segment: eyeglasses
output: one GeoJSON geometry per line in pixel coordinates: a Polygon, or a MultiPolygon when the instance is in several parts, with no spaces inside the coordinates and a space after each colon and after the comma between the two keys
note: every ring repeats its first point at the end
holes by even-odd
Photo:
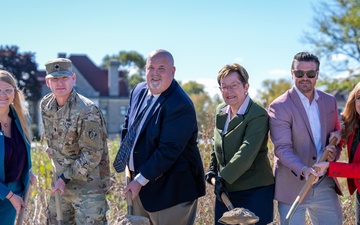
{"type": "Polygon", "coordinates": [[[301,78],[306,74],[308,78],[314,78],[317,74],[318,71],[311,70],[309,71],[296,70],[292,70],[292,71],[296,78],[301,78]]]}
{"type": "Polygon", "coordinates": [[[230,90],[228,89],[233,90],[237,89],[240,85],[242,83],[234,83],[229,86],[220,86],[219,89],[224,92],[224,91],[228,91],[230,90]]]}
{"type": "Polygon", "coordinates": [[[4,93],[6,95],[10,95],[14,93],[14,88],[9,88],[5,89],[0,89],[0,93],[4,93]]]}

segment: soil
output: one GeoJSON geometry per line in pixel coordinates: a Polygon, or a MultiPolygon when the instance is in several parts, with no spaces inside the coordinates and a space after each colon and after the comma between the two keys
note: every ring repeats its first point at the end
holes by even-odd
{"type": "Polygon", "coordinates": [[[117,225],[150,225],[150,222],[148,218],[140,216],[128,215],[124,215],[119,218],[118,221],[117,225]]]}
{"type": "Polygon", "coordinates": [[[243,208],[235,208],[233,209],[228,211],[224,213],[222,217],[219,220],[220,223],[227,224],[253,224],[257,222],[258,222],[259,218],[252,212],[247,209],[243,208]]]}

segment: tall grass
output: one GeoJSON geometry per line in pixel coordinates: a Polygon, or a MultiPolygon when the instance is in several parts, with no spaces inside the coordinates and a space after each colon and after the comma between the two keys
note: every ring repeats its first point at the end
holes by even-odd
{"type": "MultiPolygon", "coordinates": [[[[38,177],[38,182],[36,186],[32,187],[23,224],[33,225],[34,224],[46,224],[47,216],[47,206],[51,188],[51,182],[52,174],[51,163],[47,155],[44,151],[45,147],[39,143],[35,143],[33,146],[32,153],[33,171],[38,177]]],[[[111,188],[107,195],[107,199],[109,204],[110,209],[107,214],[108,222],[110,224],[117,224],[117,222],[122,215],[126,214],[126,202],[121,194],[125,184],[125,178],[123,173],[116,173],[111,165],[111,188]]],[[[215,201],[215,197],[213,193],[213,187],[207,184],[206,196],[200,198],[198,202],[198,209],[196,219],[196,225],[209,225],[214,223],[213,214],[215,201]]],[[[199,143],[199,148],[203,160],[205,171],[208,167],[211,149],[213,126],[208,127],[200,127],[200,134],[201,140],[199,143]]],[[[344,195],[341,199],[344,217],[344,224],[349,225],[355,224],[354,213],[354,197],[348,195],[345,179],[339,179],[340,182],[343,189],[344,195]]],[[[110,156],[110,162],[112,163],[119,148],[119,138],[108,141],[110,156]]],[[[273,156],[273,147],[271,143],[269,143],[269,157],[272,162],[273,156]]],[[[275,209],[274,216],[274,220],[273,225],[279,224],[278,215],[277,211],[275,209]]],[[[207,124],[213,124],[213,119],[208,119],[207,124]]],[[[343,155],[342,161],[345,161],[346,156],[343,155]]],[[[308,219],[307,224],[311,224],[308,219]]],[[[275,207],[277,203],[274,201],[275,207]]]]}

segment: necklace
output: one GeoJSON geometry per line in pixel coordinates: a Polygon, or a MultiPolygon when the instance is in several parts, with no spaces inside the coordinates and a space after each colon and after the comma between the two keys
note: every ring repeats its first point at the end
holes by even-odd
{"type": "Polygon", "coordinates": [[[3,125],[6,129],[7,128],[9,124],[8,125],[9,120],[8,122],[0,122],[2,126],[3,125]]]}
{"type": "Polygon", "coordinates": [[[6,128],[9,126],[9,123],[11,120],[12,119],[7,116],[4,116],[2,121],[0,121],[0,124],[6,128]]]}

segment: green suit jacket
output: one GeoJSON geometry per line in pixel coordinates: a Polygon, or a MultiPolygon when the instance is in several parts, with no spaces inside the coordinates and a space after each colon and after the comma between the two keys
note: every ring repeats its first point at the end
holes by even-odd
{"type": "Polygon", "coordinates": [[[228,130],[222,135],[228,114],[221,110],[228,105],[224,103],[219,105],[216,110],[213,148],[210,165],[218,169],[218,173],[226,182],[227,189],[231,192],[245,190],[258,187],[270,185],[274,183],[274,179],[270,162],[267,156],[268,150],[268,129],[269,131],[268,116],[266,110],[257,104],[250,100],[249,104],[244,115],[236,115],[229,123],[228,130]]]}

